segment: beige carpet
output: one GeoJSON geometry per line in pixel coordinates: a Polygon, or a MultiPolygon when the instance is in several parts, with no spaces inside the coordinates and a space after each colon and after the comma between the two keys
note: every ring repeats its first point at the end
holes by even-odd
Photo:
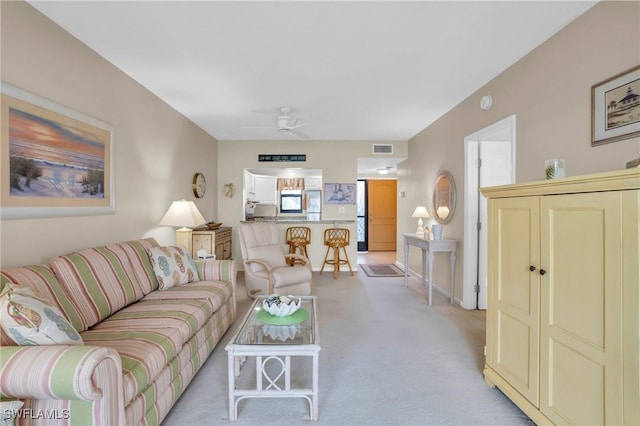
{"type": "MultiPolygon", "coordinates": [[[[533,425],[531,421],[497,389],[487,387],[482,377],[485,311],[469,311],[450,305],[447,298],[435,291],[433,307],[428,306],[425,289],[416,278],[410,278],[408,287],[403,287],[403,277],[383,278],[369,278],[361,271],[353,276],[344,271],[335,281],[330,273],[314,274],[314,293],[318,298],[318,310],[320,333],[319,422],[310,422],[306,400],[277,398],[245,399],[239,403],[238,421],[228,423],[227,392],[227,354],[224,348],[239,325],[239,319],[224,337],[165,420],[163,426],[235,425],[240,426],[284,425],[333,426],[365,425],[370,426],[403,425],[533,425]]],[[[294,366],[292,381],[296,386],[309,384],[308,361],[299,358],[291,362],[294,366]]],[[[255,360],[245,362],[240,379],[244,386],[255,386],[255,360]]],[[[250,304],[240,272],[238,294],[240,318],[244,316],[250,304]]]]}

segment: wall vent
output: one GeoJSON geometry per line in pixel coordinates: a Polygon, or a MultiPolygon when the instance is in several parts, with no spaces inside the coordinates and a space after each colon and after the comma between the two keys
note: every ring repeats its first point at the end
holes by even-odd
{"type": "Polygon", "coordinates": [[[373,147],[373,154],[393,154],[393,145],[391,144],[374,144],[373,147]]]}

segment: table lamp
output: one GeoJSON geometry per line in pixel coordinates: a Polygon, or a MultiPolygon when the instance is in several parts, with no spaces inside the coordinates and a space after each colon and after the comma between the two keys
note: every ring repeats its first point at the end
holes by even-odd
{"type": "MultiPolygon", "coordinates": [[[[428,218],[430,217],[427,210],[425,206],[417,206],[413,213],[411,217],[418,218],[417,228],[416,235],[421,236],[425,236],[425,229],[422,218],[428,218]]],[[[428,232],[428,226],[427,229],[428,232]]]]}
{"type": "Polygon", "coordinates": [[[165,214],[160,222],[159,226],[165,226],[180,227],[176,231],[176,246],[185,246],[190,253],[191,250],[191,229],[206,223],[206,221],[193,201],[188,201],[183,199],[173,202],[165,214]]]}

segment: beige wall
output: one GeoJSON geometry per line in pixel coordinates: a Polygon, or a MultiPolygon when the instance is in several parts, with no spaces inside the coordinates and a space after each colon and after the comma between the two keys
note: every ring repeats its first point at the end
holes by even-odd
{"type": "MultiPolygon", "coordinates": [[[[255,142],[218,142],[24,2],[1,2],[1,76],[3,81],[113,125],[115,129],[115,191],[116,213],[111,215],[0,221],[0,267],[47,261],[53,255],[84,247],[153,235],[162,243],[173,243],[174,236],[171,228],[161,228],[156,225],[171,201],[181,198],[193,199],[190,186],[193,172],[204,171],[208,184],[208,194],[196,203],[208,220],[217,220],[233,226],[242,216],[242,196],[226,199],[221,192],[222,185],[231,182],[242,189],[242,170],[265,165],[257,162],[257,153],[307,153],[308,160],[304,167],[324,169],[324,181],[356,181],[356,158],[370,156],[371,142],[313,142],[309,141],[255,142]]],[[[438,170],[445,169],[453,173],[459,188],[457,214],[445,230],[445,237],[463,239],[463,138],[511,114],[517,114],[516,176],[518,181],[541,179],[544,158],[561,157],[567,159],[567,175],[574,175],[620,168],[640,150],[640,139],[636,138],[594,148],[590,146],[590,89],[592,85],[640,62],[640,4],[636,2],[604,2],[596,6],[412,139],[409,144],[398,142],[394,151],[397,157],[412,157],[399,166],[398,190],[407,193],[406,198],[398,200],[398,234],[415,231],[415,221],[409,217],[417,204],[429,205],[433,180],[438,170]],[[490,94],[494,100],[492,110],[484,111],[477,106],[483,94],[490,94]]],[[[340,215],[334,205],[325,210],[325,218],[356,217],[351,209],[340,215]]],[[[436,282],[447,282],[445,260],[437,259],[436,282]]],[[[461,295],[462,248],[460,246],[457,276],[457,296],[461,295]]],[[[419,268],[418,254],[411,256],[411,268],[419,268]]],[[[401,237],[397,258],[402,259],[401,237]]]]}
{"type": "MultiPolygon", "coordinates": [[[[416,205],[430,205],[433,182],[438,170],[448,170],[453,174],[458,188],[457,209],[452,222],[444,228],[444,236],[462,242],[459,246],[456,276],[456,297],[462,297],[464,183],[464,138],[510,115],[516,114],[516,181],[520,182],[544,179],[544,160],[548,158],[565,158],[567,177],[624,168],[625,162],[637,156],[640,149],[640,137],[591,148],[591,86],[615,75],[640,63],[640,2],[601,2],[501,74],[409,141],[409,159],[399,166],[398,191],[406,191],[407,197],[398,201],[399,232],[414,232],[416,221],[409,218],[416,205]],[[478,108],[482,95],[492,95],[493,107],[487,111],[478,108]]],[[[435,268],[435,282],[448,284],[447,257],[438,256],[435,268]]],[[[412,269],[420,270],[419,250],[411,255],[409,263],[412,269]]],[[[398,260],[402,259],[402,239],[398,238],[398,260]]],[[[469,72],[473,73],[473,64],[469,64],[469,72]]]]}
{"type": "MultiPolygon", "coordinates": [[[[193,199],[191,182],[194,171],[203,171],[211,188],[204,198],[196,202],[206,219],[212,219],[217,209],[217,141],[211,137],[148,91],[42,15],[26,3],[2,1],[1,6],[1,75],[3,81],[110,124],[115,128],[114,164],[116,213],[112,215],[14,220],[1,220],[0,225],[0,267],[46,262],[54,255],[82,248],[152,235],[165,244],[174,243],[175,235],[171,228],[156,226],[173,199],[193,199]]],[[[3,186],[6,174],[2,172],[3,186]]]]}
{"type": "MultiPolygon", "coordinates": [[[[270,142],[260,141],[219,141],[219,180],[218,197],[219,213],[216,219],[228,226],[236,226],[243,218],[243,199],[242,194],[244,169],[300,167],[308,169],[322,169],[323,183],[357,182],[357,159],[363,157],[373,157],[372,150],[373,141],[310,141],[306,140],[294,141],[288,140],[270,142]],[[306,154],[307,161],[303,163],[272,163],[258,162],[258,154],[306,154]],[[231,199],[224,196],[220,188],[227,183],[233,183],[236,189],[236,195],[231,199]]],[[[339,213],[337,205],[323,205],[322,219],[356,220],[356,205],[345,205],[345,213],[339,213]]],[[[407,141],[375,141],[376,144],[381,143],[394,145],[393,155],[376,155],[376,158],[407,158],[407,141]]],[[[352,264],[356,263],[357,248],[354,243],[350,248],[349,256],[352,264]]],[[[234,258],[241,259],[240,251],[234,231],[234,258]]]]}

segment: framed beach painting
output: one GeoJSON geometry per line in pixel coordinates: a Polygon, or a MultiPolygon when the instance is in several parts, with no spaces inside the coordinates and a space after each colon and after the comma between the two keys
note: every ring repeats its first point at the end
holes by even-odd
{"type": "Polygon", "coordinates": [[[592,86],[592,146],[628,139],[640,135],[640,65],[592,86]]]}
{"type": "Polygon", "coordinates": [[[356,183],[324,183],[324,204],[356,204],[356,183]]]}
{"type": "Polygon", "coordinates": [[[0,215],[1,219],[109,214],[114,213],[113,142],[113,128],[108,124],[3,82],[0,87],[2,99],[0,146],[2,154],[0,168],[0,215]]]}

